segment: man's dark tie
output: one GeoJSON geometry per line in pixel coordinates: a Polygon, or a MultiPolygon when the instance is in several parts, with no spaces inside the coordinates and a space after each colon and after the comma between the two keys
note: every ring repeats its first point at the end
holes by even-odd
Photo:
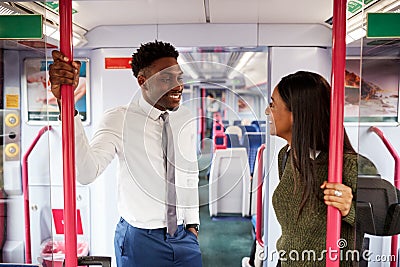
{"type": "Polygon", "coordinates": [[[176,203],[175,173],[175,162],[174,145],[172,132],[171,127],[169,121],[169,116],[168,112],[164,112],[161,117],[164,121],[163,129],[162,134],[162,143],[164,158],[164,166],[166,170],[166,182],[167,186],[166,190],[167,212],[167,231],[172,237],[177,229],[176,203]]]}

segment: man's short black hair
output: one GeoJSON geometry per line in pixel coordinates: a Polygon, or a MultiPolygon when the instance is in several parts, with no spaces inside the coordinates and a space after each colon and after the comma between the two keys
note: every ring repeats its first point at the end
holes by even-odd
{"type": "Polygon", "coordinates": [[[134,76],[137,77],[139,73],[139,71],[145,68],[150,66],[155,60],[166,57],[172,57],[176,59],[178,58],[179,54],[175,47],[169,43],[164,42],[155,40],[154,42],[149,42],[145,44],[141,44],[141,45],[132,56],[132,61],[131,65],[134,76]]]}

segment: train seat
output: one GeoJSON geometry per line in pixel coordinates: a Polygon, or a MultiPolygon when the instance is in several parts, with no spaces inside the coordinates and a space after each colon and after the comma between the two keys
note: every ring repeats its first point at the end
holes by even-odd
{"type": "MultiPolygon", "coordinates": [[[[365,238],[365,234],[369,234],[375,236],[392,236],[400,233],[400,207],[399,198],[400,194],[398,189],[389,182],[378,175],[359,175],[357,184],[356,225],[356,247],[361,248],[361,252],[369,250],[369,237],[365,238]]],[[[369,265],[368,261],[362,258],[358,265],[361,267],[365,267],[369,265]]]]}
{"type": "Polygon", "coordinates": [[[362,233],[378,236],[388,236],[395,235],[400,233],[400,213],[399,192],[396,187],[386,180],[374,175],[362,175],[364,176],[359,176],[357,186],[357,225],[362,233]]]}
{"type": "Polygon", "coordinates": [[[259,127],[264,126],[266,125],[266,121],[264,120],[253,120],[251,123],[252,126],[256,127],[258,131],[262,131],[260,130],[261,128],[259,127]]]}
{"type": "Polygon", "coordinates": [[[265,133],[255,132],[246,132],[243,137],[242,142],[243,147],[245,147],[248,155],[248,158],[250,170],[251,175],[253,175],[254,170],[254,166],[258,149],[265,141],[265,133]]]}
{"type": "Polygon", "coordinates": [[[225,131],[226,134],[237,134],[239,138],[239,140],[241,140],[243,133],[241,128],[240,130],[240,127],[232,125],[232,126],[227,127],[225,131]]]}
{"type": "Polygon", "coordinates": [[[242,124],[242,121],[240,120],[234,120],[233,123],[234,126],[238,126],[242,124]]]}
{"type": "Polygon", "coordinates": [[[260,124],[258,120],[253,120],[252,122],[251,120],[251,125],[253,125],[259,127],[259,123],[260,124]]]}
{"type": "Polygon", "coordinates": [[[258,130],[255,126],[251,125],[238,125],[240,126],[237,126],[241,128],[243,133],[250,132],[258,132],[258,130]]]}
{"type": "Polygon", "coordinates": [[[239,136],[236,134],[235,134],[231,133],[233,134],[226,134],[227,140],[227,148],[241,147],[242,146],[240,142],[239,136]]]}
{"type": "Polygon", "coordinates": [[[209,184],[209,211],[211,217],[227,215],[239,215],[246,217],[250,215],[250,174],[246,150],[245,148],[229,148],[222,150],[216,150],[211,165],[209,184]]]}

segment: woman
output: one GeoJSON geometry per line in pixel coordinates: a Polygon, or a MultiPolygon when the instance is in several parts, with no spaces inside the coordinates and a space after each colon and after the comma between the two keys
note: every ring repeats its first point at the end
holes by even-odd
{"type": "Polygon", "coordinates": [[[277,242],[277,250],[281,259],[281,266],[325,266],[325,259],[327,255],[339,257],[338,253],[325,254],[326,221],[327,205],[337,208],[342,216],[342,222],[340,246],[343,256],[340,266],[352,266],[351,257],[347,262],[345,256],[346,251],[355,249],[355,204],[353,200],[353,195],[356,191],[356,184],[358,173],[357,155],[352,147],[346,134],[344,138],[343,165],[343,184],[331,183],[326,182],[328,177],[330,112],[330,85],[323,77],[315,73],[300,71],[282,78],[272,94],[272,101],[265,113],[270,116],[271,133],[285,139],[288,144],[279,151],[278,162],[280,182],[274,192],[272,200],[276,215],[283,233],[277,242]]]}

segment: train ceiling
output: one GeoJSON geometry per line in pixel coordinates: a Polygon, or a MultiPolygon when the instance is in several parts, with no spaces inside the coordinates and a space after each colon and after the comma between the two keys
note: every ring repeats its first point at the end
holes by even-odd
{"type": "Polygon", "coordinates": [[[74,7],[78,12],[74,15],[77,23],[88,30],[98,25],[154,24],[199,23],[322,23],[332,16],[332,6],[333,0],[311,0],[293,1],[271,0],[170,0],[106,1],[74,1],[74,7]],[[116,13],[110,6],[119,7],[116,13]],[[98,17],[93,15],[98,13],[98,17]]]}
{"type": "Polygon", "coordinates": [[[270,0],[248,0],[244,1],[240,0],[116,0],[112,1],[94,0],[86,0],[82,1],[78,0],[73,2],[73,8],[77,11],[73,16],[74,22],[89,31],[95,27],[101,25],[157,24],[202,23],[322,23],[332,16],[332,12],[333,0],[312,0],[292,1],[270,0]]]}

